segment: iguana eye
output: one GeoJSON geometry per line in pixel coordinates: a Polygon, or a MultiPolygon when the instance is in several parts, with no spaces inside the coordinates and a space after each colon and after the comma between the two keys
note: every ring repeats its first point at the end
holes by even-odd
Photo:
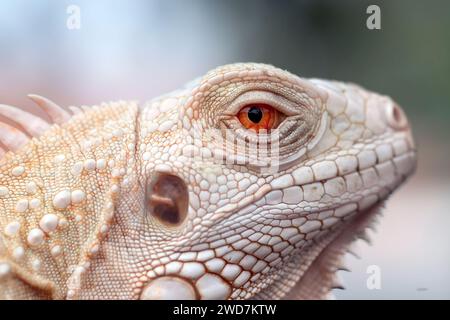
{"type": "Polygon", "coordinates": [[[271,106],[266,104],[252,104],[244,106],[238,113],[237,116],[240,122],[245,128],[253,130],[259,133],[259,130],[263,129],[267,131],[275,128],[279,125],[280,121],[280,112],[271,106]]]}

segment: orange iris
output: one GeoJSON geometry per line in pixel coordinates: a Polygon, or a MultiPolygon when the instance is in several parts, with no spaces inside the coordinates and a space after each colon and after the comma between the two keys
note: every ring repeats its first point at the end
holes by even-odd
{"type": "Polygon", "coordinates": [[[237,116],[242,125],[246,128],[254,130],[259,134],[259,130],[264,129],[267,131],[277,126],[279,117],[279,112],[271,106],[266,104],[252,104],[244,107],[240,110],[237,116]]]}

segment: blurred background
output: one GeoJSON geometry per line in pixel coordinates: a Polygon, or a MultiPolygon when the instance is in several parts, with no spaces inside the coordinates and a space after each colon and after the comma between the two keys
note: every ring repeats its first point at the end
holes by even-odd
{"type": "Polygon", "coordinates": [[[333,291],[337,298],[376,299],[408,299],[450,298],[450,148],[450,2],[444,0],[420,1],[269,1],[153,0],[74,0],[70,1],[42,0],[3,0],[0,7],[0,103],[15,105],[34,112],[33,104],[24,96],[29,93],[41,94],[62,105],[88,105],[119,99],[136,99],[143,101],[177,88],[192,79],[219,65],[235,62],[264,62],[286,69],[300,76],[333,79],[355,82],[374,91],[390,95],[404,108],[411,121],[419,150],[419,166],[415,176],[391,197],[371,246],[360,245],[361,260],[349,256],[348,263],[352,273],[340,273],[346,284],[346,290],[333,291]],[[366,29],[367,8],[371,3],[381,7],[381,30],[366,29]],[[366,285],[367,267],[378,265],[381,272],[381,290],[369,290],[366,285]],[[71,4],[80,7],[81,29],[67,29],[68,8],[71,4]]]}

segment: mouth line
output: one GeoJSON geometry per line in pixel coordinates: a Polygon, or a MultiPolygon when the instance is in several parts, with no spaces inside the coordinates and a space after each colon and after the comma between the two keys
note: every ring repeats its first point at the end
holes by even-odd
{"type": "MultiPolygon", "coordinates": [[[[394,184],[386,183],[379,186],[379,190],[388,189],[388,193],[391,192],[409,176],[410,171],[414,170],[415,161],[410,160],[416,156],[416,150],[411,148],[400,154],[395,155],[388,159],[381,161],[377,158],[375,163],[370,166],[363,168],[358,167],[354,170],[337,175],[321,181],[313,181],[309,183],[299,184],[294,184],[285,188],[298,187],[303,188],[308,185],[319,182],[323,184],[338,177],[343,178],[356,173],[361,177],[362,173],[368,170],[375,170],[380,177],[380,174],[377,168],[391,162],[394,168],[394,175],[399,181],[398,183],[392,182],[394,184]],[[398,170],[396,163],[406,159],[409,161],[409,166],[402,170],[398,170]]],[[[271,192],[284,189],[274,188],[270,184],[263,185],[256,193],[249,195],[240,200],[240,204],[229,203],[216,211],[211,217],[211,221],[217,221],[231,216],[245,210],[262,199],[271,192]]],[[[353,202],[358,204],[358,200],[339,203],[326,208],[309,209],[307,213],[318,213],[329,210],[334,210],[353,202]]],[[[362,195],[360,200],[362,200],[369,195],[362,195]]],[[[353,192],[347,191],[349,193],[353,192]]]]}

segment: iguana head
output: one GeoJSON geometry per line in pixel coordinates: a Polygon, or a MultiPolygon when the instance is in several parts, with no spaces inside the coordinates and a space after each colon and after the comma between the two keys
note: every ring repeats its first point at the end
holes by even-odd
{"type": "Polygon", "coordinates": [[[28,285],[27,291],[44,293],[56,298],[185,299],[324,298],[335,285],[334,272],[341,267],[340,258],[354,239],[363,236],[382,202],[414,171],[416,160],[415,149],[408,122],[401,108],[389,98],[365,90],[352,84],[301,78],[271,66],[259,64],[233,64],[216,69],[182,89],[142,105],[119,103],[92,108],[72,108],[76,115],[40,132],[41,136],[6,156],[0,171],[0,186],[9,192],[0,199],[0,225],[7,231],[16,226],[20,232],[2,234],[4,275],[0,281],[0,287],[9,283],[10,295],[28,285]],[[26,188],[32,181],[37,185],[39,197],[28,194],[26,188]],[[17,210],[19,200],[28,201],[25,211],[17,210]],[[25,253],[19,260],[13,251],[23,247],[25,253]],[[42,205],[37,208],[30,208],[33,199],[38,199],[42,205]],[[17,176],[12,172],[21,166],[25,172],[17,176]]]}

